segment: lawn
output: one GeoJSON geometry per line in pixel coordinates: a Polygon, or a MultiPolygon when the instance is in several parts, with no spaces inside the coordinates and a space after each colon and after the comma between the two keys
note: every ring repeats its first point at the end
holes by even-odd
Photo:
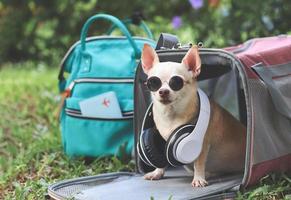
{"type": "MultiPolygon", "coordinates": [[[[47,195],[47,186],[52,183],[60,180],[83,176],[93,175],[106,172],[119,171],[131,171],[135,168],[132,162],[124,162],[114,157],[110,158],[97,159],[88,164],[82,159],[69,159],[63,154],[57,120],[54,114],[57,108],[59,98],[57,88],[57,68],[50,69],[43,64],[37,64],[26,62],[26,63],[14,65],[6,65],[0,69],[0,116],[0,199],[44,199],[47,195]]],[[[263,178],[260,185],[243,195],[239,194],[238,199],[291,199],[291,196],[285,195],[291,192],[291,176],[273,174],[263,178]]]]}
{"type": "Polygon", "coordinates": [[[47,69],[44,65],[40,64],[31,68],[32,63],[25,63],[14,66],[6,66],[0,70],[0,83],[1,87],[0,96],[0,133],[0,199],[44,199],[48,184],[52,183],[56,181],[75,177],[99,174],[100,173],[125,170],[133,170],[134,167],[132,163],[123,163],[116,158],[105,158],[100,160],[96,160],[89,164],[85,164],[84,159],[68,159],[64,154],[62,150],[60,134],[58,127],[58,122],[54,114],[57,107],[59,98],[57,88],[57,69],[47,69]]]}

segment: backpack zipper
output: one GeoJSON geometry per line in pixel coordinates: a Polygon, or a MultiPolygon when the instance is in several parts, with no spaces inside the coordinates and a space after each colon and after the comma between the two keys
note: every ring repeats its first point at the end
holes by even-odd
{"type": "Polygon", "coordinates": [[[80,79],[75,79],[75,80],[71,82],[67,89],[71,92],[75,85],[75,84],[80,83],[134,83],[134,79],[130,78],[123,78],[125,79],[117,78],[119,79],[111,78],[78,78],[80,79]]]}
{"type": "MultiPolygon", "coordinates": [[[[81,114],[81,110],[77,109],[70,108],[66,108],[65,111],[68,112],[77,114],[81,114]]],[[[133,116],[133,111],[122,111],[122,115],[125,116],[133,116]]]]}
{"type": "MultiPolygon", "coordinates": [[[[94,36],[92,37],[88,37],[86,38],[86,42],[91,42],[91,41],[108,39],[109,40],[116,40],[121,39],[126,40],[128,39],[124,36],[94,36]]],[[[63,58],[60,64],[60,68],[62,68],[65,62],[70,55],[77,46],[80,45],[80,41],[77,41],[72,45],[63,58]]],[[[133,39],[142,41],[151,43],[154,41],[152,40],[147,38],[139,37],[134,36],[133,39]]]]}
{"type": "Polygon", "coordinates": [[[122,115],[124,115],[120,118],[105,118],[93,117],[83,116],[81,113],[81,111],[73,109],[66,108],[65,111],[68,116],[72,117],[85,119],[98,120],[122,120],[133,119],[133,111],[127,112],[122,112],[122,115]]]}
{"type": "Polygon", "coordinates": [[[117,83],[115,84],[121,83],[132,84],[134,83],[134,79],[130,78],[94,78],[86,77],[84,78],[79,78],[72,81],[69,85],[64,91],[61,95],[61,99],[55,115],[58,121],[59,121],[59,117],[62,109],[64,105],[65,100],[72,95],[71,94],[71,93],[75,85],[79,83],[117,83]]]}

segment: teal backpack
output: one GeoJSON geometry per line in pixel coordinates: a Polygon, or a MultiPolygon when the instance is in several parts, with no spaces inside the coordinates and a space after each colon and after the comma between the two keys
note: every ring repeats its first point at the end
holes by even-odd
{"type": "Polygon", "coordinates": [[[146,33],[149,38],[132,37],[126,26],[132,21],[122,22],[114,16],[103,14],[98,14],[88,19],[82,28],[80,41],[74,44],[65,56],[61,64],[61,69],[59,75],[59,88],[63,95],[62,102],[60,109],[60,124],[62,137],[62,141],[65,153],[70,156],[78,156],[95,157],[111,155],[119,155],[124,152],[129,155],[131,154],[134,142],[133,123],[133,85],[136,67],[141,55],[141,50],[145,43],[155,47],[151,32],[142,20],[139,25],[146,33]],[[79,102],[85,99],[87,99],[110,91],[115,92],[122,112],[122,117],[118,118],[89,117],[82,114],[80,109],[79,102]],[[87,37],[87,33],[90,26],[95,20],[105,20],[109,21],[114,25],[108,30],[108,35],[103,36],[87,37]],[[111,36],[111,32],[117,27],[124,36],[111,36]],[[66,80],[63,73],[69,73],[66,80]]]}

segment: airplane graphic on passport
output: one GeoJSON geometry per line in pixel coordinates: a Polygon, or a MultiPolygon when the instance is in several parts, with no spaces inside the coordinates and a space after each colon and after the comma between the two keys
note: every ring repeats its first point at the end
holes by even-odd
{"type": "Polygon", "coordinates": [[[119,104],[116,94],[112,91],[104,93],[103,93],[99,95],[83,100],[79,102],[80,109],[83,116],[101,118],[121,118],[122,116],[121,110],[119,104]]]}

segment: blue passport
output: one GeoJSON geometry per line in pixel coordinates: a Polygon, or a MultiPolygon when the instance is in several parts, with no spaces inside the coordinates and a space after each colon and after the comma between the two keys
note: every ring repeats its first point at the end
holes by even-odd
{"type": "Polygon", "coordinates": [[[101,118],[121,118],[122,114],[117,97],[116,96],[115,92],[111,91],[109,92],[103,93],[99,95],[83,100],[79,102],[80,109],[83,116],[101,118]]]}

